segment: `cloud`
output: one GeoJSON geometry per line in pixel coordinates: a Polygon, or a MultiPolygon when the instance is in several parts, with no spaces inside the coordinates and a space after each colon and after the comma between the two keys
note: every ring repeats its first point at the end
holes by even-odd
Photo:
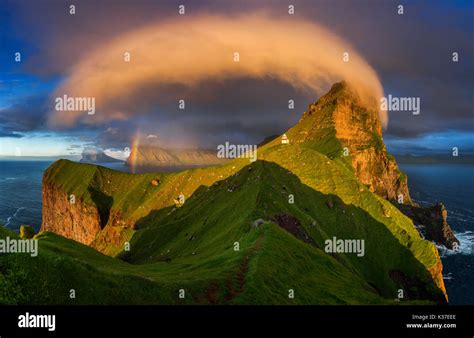
{"type": "Polygon", "coordinates": [[[15,138],[21,138],[25,136],[23,135],[18,133],[6,131],[0,130],[0,138],[4,137],[15,138]]]}
{"type": "MultiPolygon", "coordinates": [[[[67,80],[55,91],[54,96],[96,97],[96,114],[92,116],[84,112],[52,111],[48,121],[51,126],[72,126],[79,121],[88,124],[102,124],[109,121],[126,120],[149,111],[161,105],[169,104],[170,98],[166,95],[168,86],[196,91],[202,83],[211,80],[217,83],[240,78],[269,79],[287,83],[296,90],[311,93],[315,97],[336,81],[345,80],[356,89],[365,103],[377,109],[379,99],[383,94],[382,87],[375,72],[351,45],[322,26],[301,19],[273,18],[262,12],[257,14],[233,16],[215,15],[199,15],[152,24],[128,33],[124,33],[90,53],[72,68],[67,80]],[[131,52],[131,62],[124,62],[124,52],[131,52]],[[350,62],[343,62],[343,52],[349,52],[350,62]],[[239,62],[234,61],[235,52],[239,54],[239,62]]],[[[386,113],[380,112],[382,122],[385,126],[388,119],[386,113]]]]}
{"type": "Polygon", "coordinates": [[[115,149],[108,149],[104,150],[104,152],[106,155],[115,159],[126,161],[130,155],[130,151],[129,150],[115,149]]]}
{"type": "Polygon", "coordinates": [[[419,135],[416,137],[405,137],[387,136],[385,140],[389,151],[398,154],[405,154],[409,153],[414,154],[421,154],[436,153],[450,155],[452,152],[454,147],[456,147],[464,154],[474,154],[474,140],[472,133],[453,130],[448,130],[441,132],[436,132],[427,134],[419,135]]]}
{"type": "Polygon", "coordinates": [[[43,129],[46,122],[47,109],[46,104],[47,98],[40,96],[25,97],[21,101],[15,102],[10,106],[2,109],[0,109],[0,137],[21,137],[22,134],[28,132],[43,129]]]}
{"type": "MultiPolygon", "coordinates": [[[[397,15],[398,0],[388,0],[376,3],[345,0],[329,1],[293,1],[297,13],[291,17],[285,12],[289,2],[285,0],[252,1],[244,0],[238,2],[201,0],[186,3],[186,16],[178,16],[176,2],[138,1],[131,6],[128,0],[116,0],[113,4],[91,0],[77,0],[78,11],[75,16],[69,15],[67,8],[55,2],[8,2],[1,30],[9,42],[23,41],[28,44],[19,44],[24,55],[24,63],[9,68],[11,57],[5,54],[0,66],[5,67],[5,73],[21,70],[47,79],[56,76],[67,80],[85,60],[100,60],[100,51],[107,51],[115,42],[118,49],[116,61],[122,61],[123,50],[133,47],[124,37],[152,27],[165,27],[170,17],[183,26],[177,39],[185,39],[192,21],[200,13],[222,13],[222,18],[234,18],[229,13],[239,17],[262,10],[272,12],[272,19],[276,22],[291,20],[295,24],[313,22],[328,28],[335,34],[351,44],[376,71],[383,84],[386,94],[421,97],[421,110],[419,117],[397,112],[390,113],[390,123],[383,135],[405,137],[413,141],[412,145],[423,142],[425,134],[448,130],[473,131],[474,77],[474,34],[471,16],[473,3],[424,2],[417,1],[405,5],[406,15],[397,15]],[[460,51],[460,62],[452,63],[450,57],[453,50],[460,51]],[[42,20],[38,21],[36,16],[41,12],[42,20]]],[[[105,148],[129,146],[131,139],[138,129],[145,135],[154,134],[170,143],[201,144],[208,146],[227,140],[235,142],[260,142],[265,136],[282,132],[298,120],[310,101],[315,101],[322,92],[305,92],[272,75],[256,79],[254,74],[245,74],[239,78],[226,77],[202,79],[194,85],[184,81],[172,84],[151,75],[152,80],[123,88],[122,95],[102,103],[99,96],[97,104],[106,108],[104,112],[98,111],[96,116],[77,115],[63,132],[78,135],[84,140],[105,148]],[[110,121],[112,111],[122,111],[121,120],[110,121]],[[177,110],[177,99],[186,99],[185,111],[177,110]],[[295,110],[287,111],[288,98],[295,99],[295,110]],[[110,126],[119,129],[113,134],[105,131],[110,126]]],[[[17,123],[10,118],[3,133],[28,133],[29,119],[23,119],[21,110],[16,110],[17,123]]],[[[309,45],[298,45],[295,52],[312,59],[319,36],[314,36],[309,45]]],[[[187,50],[190,56],[198,56],[203,49],[192,42],[187,50]]],[[[158,63],[162,57],[167,58],[167,50],[163,55],[150,54],[149,64],[158,63]]],[[[132,62],[126,66],[138,67],[140,58],[132,50],[132,62]]],[[[235,24],[237,33],[244,27],[235,24]]],[[[330,78],[324,90],[330,89],[330,78]]],[[[148,46],[153,53],[155,43],[148,46]]],[[[233,46],[235,42],[229,39],[227,43],[233,46]]],[[[249,58],[242,55],[241,63],[249,58]]]]}

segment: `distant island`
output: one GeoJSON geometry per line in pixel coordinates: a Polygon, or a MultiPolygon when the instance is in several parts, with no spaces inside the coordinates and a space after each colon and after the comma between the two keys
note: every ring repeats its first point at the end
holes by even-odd
{"type": "Polygon", "coordinates": [[[227,160],[218,158],[215,150],[203,149],[174,149],[170,148],[166,149],[162,147],[154,145],[141,145],[131,150],[130,155],[126,162],[126,165],[133,170],[144,171],[149,171],[154,170],[159,171],[163,169],[167,171],[170,169],[178,170],[224,164],[227,160]]]}
{"type": "Polygon", "coordinates": [[[105,154],[102,150],[94,148],[85,148],[82,153],[82,157],[79,162],[84,163],[111,163],[124,162],[124,161],[114,158],[105,154]]]}

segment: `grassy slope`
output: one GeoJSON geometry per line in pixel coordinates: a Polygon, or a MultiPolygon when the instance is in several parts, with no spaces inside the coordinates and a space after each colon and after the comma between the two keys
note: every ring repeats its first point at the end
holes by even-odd
{"type": "MultiPolygon", "coordinates": [[[[43,181],[58,187],[69,195],[74,194],[76,198],[87,204],[95,204],[94,198],[91,193],[92,189],[102,192],[104,195],[112,197],[113,202],[109,213],[119,212],[123,220],[140,223],[147,222],[147,218],[153,211],[174,205],[174,201],[182,192],[187,199],[200,185],[209,185],[228,176],[248,164],[248,160],[238,160],[223,166],[188,170],[177,173],[155,173],[135,175],[131,175],[99,166],[88,164],[80,164],[66,160],[59,160],[51,165],[47,170],[43,181]],[[155,179],[161,180],[157,187],[150,183],[155,179]]],[[[110,255],[115,255],[120,252],[122,247],[101,247],[100,242],[97,248],[110,255]]],[[[117,228],[117,231],[127,231],[127,229],[117,228]]],[[[124,237],[131,238],[131,233],[124,237]]]]}
{"type": "MultiPolygon", "coordinates": [[[[375,286],[387,298],[395,298],[398,286],[389,278],[388,271],[399,270],[410,276],[417,276],[426,283],[432,282],[423,265],[430,266],[436,262],[433,255],[435,248],[431,243],[422,240],[409,220],[399,213],[391,204],[367,191],[359,192],[363,187],[352,177],[352,173],[329,160],[323,155],[309,154],[306,163],[313,168],[324,167],[324,175],[319,173],[317,183],[300,171],[306,185],[290,172],[271,162],[256,162],[251,172],[244,170],[205,193],[199,192],[182,208],[137,233],[132,240],[132,252],[123,258],[135,263],[144,263],[190,256],[194,252],[205,257],[215,256],[229,249],[235,240],[246,246],[245,233],[251,232],[250,223],[259,217],[269,221],[273,215],[284,212],[297,217],[320,248],[324,248],[324,240],[333,237],[366,239],[366,257],[360,258],[350,255],[338,255],[338,261],[347,269],[375,286]],[[295,194],[296,204],[288,204],[288,193],[295,194]],[[395,215],[389,218],[383,216],[384,207],[395,215]],[[336,205],[330,210],[326,204],[329,199],[336,205]],[[308,225],[315,221],[318,225],[313,228],[308,225]],[[213,210],[204,214],[201,210],[213,210]],[[194,241],[188,241],[194,235],[194,241]]],[[[268,276],[275,276],[275,285],[287,276],[293,279],[299,274],[289,268],[284,272],[283,266],[273,268],[282,271],[280,275],[261,273],[270,285],[268,276]]],[[[315,283],[321,278],[323,269],[314,267],[314,271],[306,268],[307,274],[314,274],[315,283]]],[[[295,240],[301,248],[321,254],[321,250],[295,240]]],[[[274,149],[269,155],[293,161],[290,155],[276,154],[274,149]]],[[[265,254],[274,255],[279,249],[262,250],[265,254]]],[[[280,146],[281,151],[287,152],[289,146],[280,146]]],[[[327,301],[320,298],[312,298],[318,302],[327,301]]],[[[303,153],[312,151],[305,149],[300,149],[303,153]]],[[[295,148],[290,152],[299,155],[295,148]]],[[[280,265],[271,259],[274,265],[280,265]]]]}
{"type": "Polygon", "coordinates": [[[252,172],[247,168],[225,181],[207,191],[198,192],[184,206],[155,224],[137,232],[133,239],[131,253],[121,257],[136,264],[153,263],[171,259],[170,265],[188,262],[187,268],[200,273],[199,263],[217,268],[209,276],[219,276],[221,270],[225,271],[224,279],[213,281],[213,288],[218,302],[295,303],[334,303],[333,299],[348,303],[362,299],[366,302],[381,302],[360,276],[354,276],[337,260],[302,242],[269,221],[258,230],[251,227],[252,221],[261,216],[264,209],[262,201],[267,199],[267,192],[275,193],[268,185],[271,177],[262,177],[268,171],[281,170],[274,166],[258,162],[252,165],[252,172]],[[287,294],[290,288],[298,290],[300,296],[295,300],[288,299],[287,294]],[[240,242],[240,252],[233,251],[233,242],[240,242]],[[243,287],[240,274],[246,273],[245,287],[243,287]],[[250,256],[250,266],[246,266],[245,259],[250,256]],[[274,291],[262,292],[261,288],[274,291]],[[341,292],[348,294],[343,296],[337,294],[341,292]],[[203,213],[202,209],[211,211],[203,213]]]}

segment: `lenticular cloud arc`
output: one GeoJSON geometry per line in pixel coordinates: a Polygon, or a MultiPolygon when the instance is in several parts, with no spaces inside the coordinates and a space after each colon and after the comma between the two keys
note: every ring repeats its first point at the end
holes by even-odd
{"type": "MultiPolygon", "coordinates": [[[[251,15],[227,17],[210,15],[184,16],[165,22],[154,23],[119,36],[88,54],[73,67],[64,83],[56,90],[55,96],[65,95],[96,98],[98,114],[89,118],[82,112],[69,112],[53,111],[48,121],[54,126],[70,126],[79,120],[84,121],[103,122],[115,119],[125,120],[133,115],[134,111],[122,111],[115,102],[119,98],[127,97],[133,101],[133,94],[151,84],[197,86],[202,81],[214,80],[219,81],[237,77],[274,78],[288,83],[300,90],[314,92],[314,97],[336,81],[345,80],[355,88],[365,103],[375,108],[384,92],[376,73],[358,53],[345,41],[321,26],[298,19],[271,17],[263,13],[251,15]],[[124,62],[124,55],[130,52],[130,62],[124,62]],[[344,53],[349,53],[349,63],[343,60],[344,53]],[[234,60],[237,52],[239,61],[234,60]]],[[[379,115],[383,126],[387,126],[388,118],[386,112],[380,111],[379,115]]],[[[153,99],[159,104],[161,94],[157,92],[153,99]]]]}

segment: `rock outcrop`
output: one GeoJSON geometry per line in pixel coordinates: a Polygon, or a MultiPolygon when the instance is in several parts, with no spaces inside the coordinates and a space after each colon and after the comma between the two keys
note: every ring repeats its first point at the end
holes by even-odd
{"type": "Polygon", "coordinates": [[[32,226],[26,225],[21,225],[20,228],[20,238],[23,239],[31,239],[34,237],[35,233],[35,232],[32,226]]]}
{"type": "Polygon", "coordinates": [[[90,245],[94,240],[103,227],[97,206],[83,203],[81,200],[75,200],[75,198],[67,195],[64,190],[51,184],[48,180],[43,177],[43,186],[42,190],[43,194],[42,223],[41,231],[50,231],[70,239],[72,239],[86,245],[90,245]]]}
{"type": "MultiPolygon", "coordinates": [[[[101,176],[102,169],[95,169],[91,171],[92,175],[71,174],[78,176],[78,180],[87,188],[81,191],[69,192],[65,185],[69,182],[62,177],[59,160],[44,172],[42,183],[43,204],[42,211],[42,222],[41,231],[49,231],[92,247],[105,254],[113,255],[122,248],[125,241],[130,239],[129,230],[135,228],[136,220],[123,217],[121,212],[112,208],[113,202],[113,197],[106,194],[106,187],[111,185],[110,180],[101,176]]],[[[89,167],[93,169],[102,167],[89,167]]]]}
{"type": "Polygon", "coordinates": [[[417,205],[398,205],[399,209],[406,215],[412,219],[415,224],[419,226],[420,231],[426,238],[434,241],[439,244],[441,244],[450,249],[455,249],[461,244],[455,236],[447,221],[447,211],[445,207],[441,202],[431,207],[421,207],[417,205]]]}

